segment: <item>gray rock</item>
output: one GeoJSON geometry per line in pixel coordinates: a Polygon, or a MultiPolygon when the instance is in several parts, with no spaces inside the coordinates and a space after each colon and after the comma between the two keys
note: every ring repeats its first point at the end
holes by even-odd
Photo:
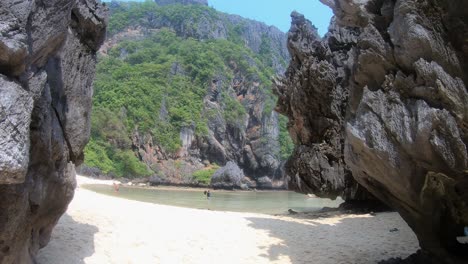
{"type": "Polygon", "coordinates": [[[217,170],[213,175],[211,179],[211,186],[215,188],[230,189],[236,188],[241,186],[242,179],[244,178],[244,173],[235,162],[229,161],[225,166],[217,170]]]}
{"type": "Polygon", "coordinates": [[[26,16],[20,13],[27,11],[27,7],[25,2],[20,2],[14,3],[10,0],[4,0],[0,5],[0,14],[2,18],[0,22],[0,68],[2,72],[17,76],[21,74],[24,70],[24,61],[28,53],[26,42],[26,29],[25,31],[26,16]],[[12,6],[16,8],[12,8],[8,9],[12,6]]]}
{"type": "Polygon", "coordinates": [[[468,3],[462,0],[448,1],[411,0],[405,1],[367,1],[321,0],[333,9],[335,15],[326,38],[320,40],[302,16],[294,14],[288,44],[293,59],[285,77],[276,82],[279,99],[278,110],[289,117],[292,136],[298,146],[293,157],[286,166],[291,186],[300,191],[310,190],[323,196],[335,196],[342,193],[346,199],[359,197],[357,190],[364,187],[377,198],[396,209],[418,236],[423,254],[436,263],[466,263],[468,259],[468,245],[458,243],[456,238],[462,234],[464,226],[468,226],[468,197],[464,191],[468,186],[467,74],[468,50],[468,3]]]}
{"type": "Polygon", "coordinates": [[[152,186],[157,186],[164,182],[159,176],[155,175],[154,175],[149,178],[149,184],[152,186]]]}
{"type": "Polygon", "coordinates": [[[96,52],[104,39],[106,23],[106,10],[99,4],[91,0],[55,0],[47,2],[6,0],[0,2],[0,176],[0,263],[34,263],[34,258],[39,249],[47,245],[53,228],[66,209],[73,196],[75,185],[75,165],[79,165],[83,158],[83,150],[89,138],[89,131],[92,89],[96,59],[96,52]]]}
{"type": "Polygon", "coordinates": [[[261,189],[271,189],[273,188],[273,184],[270,178],[265,176],[257,179],[257,187],[261,189]]]}
{"type": "Polygon", "coordinates": [[[76,168],[76,172],[80,175],[86,176],[94,178],[103,179],[109,179],[99,168],[89,167],[83,164],[82,165],[76,168]]]}
{"type": "Polygon", "coordinates": [[[248,185],[243,183],[240,185],[240,189],[245,190],[249,190],[250,189],[248,185]]]}
{"type": "Polygon", "coordinates": [[[30,131],[31,115],[33,107],[33,100],[30,94],[19,86],[16,82],[8,81],[6,77],[0,74],[0,140],[0,184],[16,184],[24,182],[29,163],[29,157],[30,141],[29,137],[30,131]]]}
{"type": "MultiPolygon", "coordinates": [[[[274,90],[279,97],[277,111],[289,117],[289,128],[290,134],[297,147],[285,167],[285,171],[289,179],[289,188],[306,194],[313,193],[323,197],[334,198],[340,196],[348,200],[355,200],[371,198],[369,194],[356,183],[344,161],[344,149],[342,145],[345,136],[342,129],[345,123],[344,115],[349,98],[349,88],[346,87],[347,83],[344,65],[333,65],[332,55],[341,60],[349,60],[351,55],[345,50],[333,51],[326,41],[322,41],[315,27],[301,15],[293,12],[292,17],[293,22],[289,33],[288,46],[291,53],[292,60],[284,78],[276,80],[274,90]]],[[[337,25],[333,24],[328,36],[332,41],[334,47],[347,47],[343,42],[355,43],[357,38],[354,33],[344,30],[337,30],[337,25]]]]}

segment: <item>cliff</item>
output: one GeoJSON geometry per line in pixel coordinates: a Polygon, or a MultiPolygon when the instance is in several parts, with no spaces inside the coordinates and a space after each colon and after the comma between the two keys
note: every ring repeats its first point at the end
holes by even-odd
{"type": "Polygon", "coordinates": [[[220,12],[204,4],[205,0],[156,0],[156,5],[149,3],[113,2],[109,3],[111,13],[109,29],[109,37],[108,42],[118,42],[124,39],[140,39],[161,28],[168,28],[174,31],[179,36],[185,38],[193,38],[198,40],[221,39],[238,43],[250,49],[255,53],[270,52],[269,57],[273,68],[279,73],[283,73],[285,69],[285,62],[290,58],[286,45],[286,35],[277,28],[254,20],[244,18],[240,16],[220,12]],[[147,12],[142,12],[142,8],[147,12]]]}
{"type": "MultiPolygon", "coordinates": [[[[275,81],[276,92],[279,97],[276,111],[289,117],[288,129],[296,147],[291,157],[286,164],[286,172],[289,177],[289,188],[304,193],[313,193],[320,196],[334,199],[339,195],[348,201],[365,199],[369,194],[353,179],[351,171],[344,161],[344,133],[342,129],[345,123],[345,115],[349,98],[348,78],[346,79],[346,69],[335,66],[334,61],[335,57],[347,61],[349,48],[333,50],[329,45],[327,39],[322,41],[315,27],[301,15],[297,13],[292,13],[292,24],[288,38],[288,46],[292,59],[284,77],[275,81]]],[[[344,35],[346,41],[352,41],[352,34],[344,35]]]]}
{"type": "Polygon", "coordinates": [[[292,14],[293,21],[288,38],[288,46],[292,60],[285,77],[275,82],[279,97],[278,110],[290,118],[289,128],[292,136],[298,146],[288,169],[291,184],[300,190],[312,190],[324,195],[337,195],[354,190],[350,175],[375,196],[397,210],[418,236],[423,253],[436,263],[465,263],[468,259],[468,245],[459,243],[456,238],[463,235],[463,227],[468,226],[468,197],[465,191],[468,185],[467,125],[468,115],[467,70],[468,40],[468,5],[466,1],[391,1],[359,1],[323,0],[335,13],[327,35],[321,40],[309,22],[297,13],[292,14]]]}
{"type": "Polygon", "coordinates": [[[271,77],[284,70],[288,57],[286,46],[286,35],[274,27],[270,27],[262,23],[219,12],[204,5],[183,5],[177,1],[161,3],[110,3],[110,35],[101,51],[103,56],[99,63],[94,101],[95,111],[93,115],[95,122],[91,144],[87,149],[86,166],[99,168],[101,173],[122,177],[152,176],[156,180],[171,184],[208,184],[207,179],[194,177],[198,171],[207,171],[231,161],[235,162],[252,181],[250,185],[254,188],[256,180],[260,187],[284,187],[282,165],[291,143],[285,132],[285,117],[280,118],[273,109],[276,99],[271,90],[271,77]],[[108,156],[109,166],[104,166],[99,153],[108,156]],[[133,159],[132,166],[121,164],[133,159]],[[134,152],[134,157],[130,157],[129,151],[134,152]],[[116,136],[115,127],[120,131],[116,136]]]}
{"type": "Polygon", "coordinates": [[[74,166],[81,163],[83,158],[83,150],[89,138],[92,87],[97,51],[104,40],[106,28],[106,10],[99,4],[92,0],[68,1],[58,0],[43,2],[3,0],[0,4],[0,173],[0,263],[34,263],[34,257],[38,250],[48,243],[52,229],[71,201],[76,183],[74,166]]]}

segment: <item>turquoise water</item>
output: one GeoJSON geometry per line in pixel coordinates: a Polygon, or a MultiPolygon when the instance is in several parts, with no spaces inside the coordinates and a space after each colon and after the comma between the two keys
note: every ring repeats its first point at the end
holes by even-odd
{"type": "Polygon", "coordinates": [[[120,187],[119,192],[115,192],[112,186],[102,185],[85,185],[83,188],[102,194],[133,200],[158,204],[201,209],[207,209],[221,211],[248,212],[270,214],[282,214],[287,213],[288,208],[300,212],[306,212],[315,211],[325,207],[337,207],[344,201],[340,199],[333,201],[329,199],[311,198],[305,195],[287,191],[264,191],[256,192],[234,191],[215,191],[211,190],[212,195],[209,201],[201,190],[167,190],[131,187],[120,187]]]}

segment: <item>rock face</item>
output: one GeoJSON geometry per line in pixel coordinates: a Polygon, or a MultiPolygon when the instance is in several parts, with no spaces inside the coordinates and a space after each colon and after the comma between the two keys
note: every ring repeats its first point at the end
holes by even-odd
{"type": "Polygon", "coordinates": [[[217,170],[213,175],[211,179],[211,184],[214,188],[231,189],[241,186],[241,182],[244,177],[244,173],[235,162],[229,161],[225,166],[217,170]]]}
{"type": "Polygon", "coordinates": [[[468,2],[460,0],[450,1],[414,0],[400,1],[384,0],[352,1],[322,1],[333,9],[335,15],[326,38],[320,39],[311,25],[301,15],[294,13],[288,44],[292,61],[285,78],[277,81],[277,92],[280,96],[278,110],[290,117],[290,132],[298,145],[294,157],[289,163],[290,184],[303,191],[312,190],[324,195],[336,195],[354,190],[355,184],[350,180],[350,175],[374,195],[397,210],[417,234],[424,254],[429,254],[435,263],[466,263],[468,259],[468,245],[458,243],[456,238],[463,235],[463,227],[468,225],[468,156],[467,152],[468,128],[467,58],[468,54],[468,2]]]}
{"type": "Polygon", "coordinates": [[[2,0],[0,4],[0,179],[0,263],[33,263],[36,252],[48,243],[52,229],[71,201],[76,183],[74,165],[82,162],[82,151],[88,140],[90,131],[89,121],[91,106],[92,86],[97,50],[105,38],[106,22],[106,10],[93,0],[79,0],[71,1],[55,0],[46,2],[2,0]]]}
{"type": "MultiPolygon", "coordinates": [[[[343,62],[341,68],[335,65],[334,57],[344,60],[349,57],[347,49],[332,50],[326,41],[322,42],[317,30],[301,15],[297,13],[292,13],[292,25],[289,35],[288,46],[292,59],[289,67],[284,78],[276,82],[276,92],[279,98],[276,110],[290,118],[288,126],[291,136],[297,147],[286,165],[286,172],[290,179],[289,188],[305,193],[314,193],[323,197],[335,198],[340,195],[348,201],[368,198],[367,192],[357,184],[344,160],[344,133],[345,115],[349,98],[348,80],[345,78],[347,73],[343,62]]],[[[344,41],[353,41],[352,33],[345,36],[344,41]]]]}
{"type": "Polygon", "coordinates": [[[223,116],[221,97],[215,100],[205,100],[206,109],[217,114],[208,120],[208,125],[209,131],[208,136],[198,137],[191,147],[192,157],[196,157],[202,160],[208,160],[213,163],[220,164],[225,164],[229,161],[234,161],[245,170],[245,173],[255,179],[264,176],[273,177],[280,168],[281,162],[279,154],[279,144],[278,140],[279,132],[278,116],[276,112],[266,113],[263,110],[266,99],[266,95],[258,89],[253,82],[248,81],[246,76],[239,75],[236,79],[243,79],[245,81],[232,89],[232,97],[242,97],[242,104],[246,106],[247,114],[242,119],[235,123],[229,123],[223,116]]]}
{"type": "MultiPolygon", "coordinates": [[[[114,30],[110,29],[109,33],[110,37],[107,42],[116,42],[122,39],[139,39],[144,38],[153,31],[163,28],[169,28],[177,33],[178,37],[193,38],[200,40],[217,39],[230,39],[233,30],[241,37],[236,40],[242,42],[254,52],[259,53],[264,45],[270,46],[272,53],[269,54],[275,69],[279,73],[283,73],[285,70],[284,60],[289,58],[286,42],[286,34],[273,26],[269,26],[264,23],[249,19],[244,18],[240,16],[219,12],[207,7],[206,0],[155,0],[156,3],[161,6],[176,5],[189,5],[183,8],[191,8],[196,15],[192,14],[182,18],[177,16],[169,16],[163,13],[156,15],[149,12],[142,18],[123,30],[114,30]]],[[[112,17],[112,11],[128,8],[126,4],[112,1],[109,5],[112,17]]]]}
{"type": "MultiPolygon", "coordinates": [[[[131,128],[131,149],[142,162],[162,179],[166,179],[168,184],[192,184],[192,174],[211,163],[223,166],[229,161],[233,161],[253,180],[266,176],[273,178],[277,183],[283,183],[279,116],[273,109],[275,98],[271,93],[270,72],[264,80],[251,72],[266,66],[281,74],[289,57],[286,46],[286,35],[274,27],[270,27],[262,23],[237,16],[222,13],[202,5],[190,5],[182,7],[174,3],[190,4],[194,1],[157,0],[157,6],[137,19],[125,21],[127,25],[116,31],[111,23],[109,37],[102,49],[103,54],[109,53],[112,47],[119,49],[118,43],[127,40],[134,41],[149,40],[154,33],[168,28],[182,38],[196,39],[201,42],[209,42],[215,40],[235,43],[250,51],[244,55],[247,65],[240,65],[235,59],[224,62],[227,70],[216,72],[206,84],[206,92],[201,99],[208,131],[205,135],[196,134],[195,122],[179,129],[181,148],[173,153],[165,149],[153,133],[131,128]],[[229,112],[239,110],[232,106],[233,102],[239,104],[244,112],[235,118],[229,118],[229,112]],[[178,8],[191,11],[184,16],[167,14],[178,8]],[[258,61],[258,54],[267,54],[268,62],[258,61]],[[225,102],[231,102],[230,109],[225,102]]],[[[129,15],[131,4],[112,2],[110,6],[111,16],[129,15]]],[[[190,76],[190,65],[185,65],[181,62],[173,62],[170,71],[171,76],[190,76]]],[[[163,99],[159,113],[159,120],[170,121],[171,100],[170,95],[163,99]]],[[[129,55],[125,48],[118,51],[122,58],[129,55]]]]}

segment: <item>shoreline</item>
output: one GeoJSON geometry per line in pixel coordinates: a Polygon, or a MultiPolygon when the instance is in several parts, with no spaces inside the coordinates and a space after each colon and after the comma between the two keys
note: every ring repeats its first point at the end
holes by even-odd
{"type": "Polygon", "coordinates": [[[108,180],[98,179],[93,178],[87,176],[77,175],[77,185],[79,188],[81,185],[92,184],[98,184],[111,185],[115,182],[119,182],[121,186],[135,188],[140,188],[160,190],[176,190],[193,191],[214,190],[218,192],[291,192],[290,190],[282,189],[262,189],[248,190],[236,189],[232,190],[224,189],[215,189],[211,187],[197,187],[187,186],[167,185],[149,186],[151,185],[142,186],[138,186],[138,184],[133,185],[129,185],[122,183],[117,179],[108,180]]]}
{"type": "MultiPolygon", "coordinates": [[[[359,214],[350,214],[336,213],[325,215],[267,215],[263,214],[202,210],[147,203],[117,198],[96,193],[79,187],[65,215],[61,218],[53,232],[49,245],[40,251],[37,260],[39,264],[96,264],[117,263],[126,264],[177,263],[222,263],[263,264],[272,263],[291,264],[308,263],[325,264],[348,263],[376,263],[382,260],[400,257],[404,259],[419,249],[418,242],[413,232],[397,213],[359,214]]],[[[78,177],[78,185],[97,181],[78,177]]]]}

